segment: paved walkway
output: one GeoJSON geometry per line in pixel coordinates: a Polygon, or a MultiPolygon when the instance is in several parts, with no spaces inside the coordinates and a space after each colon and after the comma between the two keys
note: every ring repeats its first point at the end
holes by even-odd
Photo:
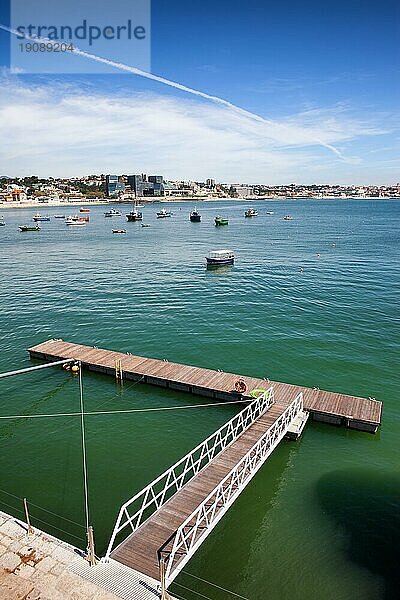
{"type": "Polygon", "coordinates": [[[119,565],[113,561],[106,565],[102,563],[92,567],[80,556],[72,546],[35,528],[33,534],[28,536],[24,524],[7,514],[0,511],[0,600],[158,600],[157,582],[137,573],[131,569],[119,565]]]}

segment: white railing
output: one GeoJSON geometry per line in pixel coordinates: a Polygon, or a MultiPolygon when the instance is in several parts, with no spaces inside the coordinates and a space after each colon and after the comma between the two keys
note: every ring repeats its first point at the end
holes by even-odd
{"type": "Polygon", "coordinates": [[[125,528],[130,526],[132,532],[136,531],[147,519],[208,464],[212,461],[214,457],[241,435],[251,424],[267,411],[274,402],[273,388],[271,387],[225,424],[206,439],[137,494],[121,506],[107,550],[105,558],[108,559],[114,547],[117,535],[121,533],[125,528]]]}
{"type": "Polygon", "coordinates": [[[285,435],[292,422],[303,409],[303,397],[301,392],[232,470],[182,524],[158,551],[158,559],[165,570],[165,582],[168,587],[211,531],[285,435]]]}

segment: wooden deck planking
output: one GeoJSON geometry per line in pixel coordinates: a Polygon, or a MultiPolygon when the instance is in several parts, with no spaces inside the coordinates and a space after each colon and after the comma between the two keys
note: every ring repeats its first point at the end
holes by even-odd
{"type": "Polygon", "coordinates": [[[169,370],[166,374],[168,378],[172,377],[174,381],[184,384],[191,380],[193,376],[193,372],[197,372],[196,371],[195,367],[178,365],[173,364],[173,369],[169,370]]]}
{"type": "Polygon", "coordinates": [[[210,389],[214,389],[214,382],[220,379],[221,375],[221,372],[209,370],[210,369],[199,369],[195,375],[194,372],[191,379],[190,384],[196,386],[202,386],[206,385],[210,389]]]}
{"type": "MultiPolygon", "coordinates": [[[[121,360],[125,376],[133,378],[150,378],[151,383],[181,387],[185,390],[213,396],[224,394],[235,399],[238,395],[234,390],[234,384],[239,375],[155,359],[101,349],[65,342],[61,340],[51,340],[28,349],[32,356],[57,360],[65,358],[75,358],[94,371],[114,370],[116,360],[121,360]]],[[[258,378],[242,376],[249,390],[258,388],[265,389],[272,386],[276,395],[281,402],[289,403],[301,391],[304,396],[304,407],[312,413],[313,418],[339,424],[339,422],[362,429],[373,431],[381,424],[382,405],[379,401],[341,394],[258,378]]]]}
{"type": "Polygon", "coordinates": [[[286,409],[285,405],[274,404],[271,408],[254,423],[232,444],[223,451],[210,463],[157,511],[135,532],[119,545],[110,555],[113,559],[156,579],[159,577],[157,551],[186,519],[206,498],[212,491],[247,453],[262,435],[286,409]]]}

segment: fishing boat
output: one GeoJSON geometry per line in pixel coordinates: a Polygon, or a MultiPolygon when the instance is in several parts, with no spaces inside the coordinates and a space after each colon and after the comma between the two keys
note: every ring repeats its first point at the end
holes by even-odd
{"type": "Polygon", "coordinates": [[[190,214],[190,221],[193,222],[200,222],[201,220],[201,216],[198,212],[196,206],[193,211],[190,214]]]}
{"type": "Polygon", "coordinates": [[[65,222],[67,226],[86,226],[86,221],[82,219],[78,219],[70,218],[70,217],[66,219],[65,222]]]}
{"type": "Polygon", "coordinates": [[[90,218],[89,216],[85,217],[82,217],[78,215],[71,215],[73,216],[68,216],[66,219],[66,221],[80,222],[89,222],[90,218]]]}
{"type": "Polygon", "coordinates": [[[258,216],[258,211],[253,208],[249,208],[251,209],[247,209],[244,214],[246,218],[247,217],[253,217],[258,216]]]}
{"type": "Polygon", "coordinates": [[[104,213],[104,216],[107,217],[122,216],[122,215],[121,211],[115,209],[111,209],[111,210],[104,213]]]}
{"type": "Polygon", "coordinates": [[[112,232],[114,234],[126,234],[127,232],[126,230],[122,230],[121,228],[121,230],[113,229],[112,232]]]}
{"type": "Polygon", "coordinates": [[[54,215],[54,218],[57,219],[65,219],[65,215],[54,215]]]}
{"type": "Polygon", "coordinates": [[[143,218],[143,213],[137,210],[137,205],[136,202],[133,209],[130,213],[126,214],[127,220],[128,222],[141,221],[143,218]]]}
{"type": "Polygon", "coordinates": [[[33,221],[35,222],[39,222],[50,221],[50,217],[48,215],[44,216],[43,216],[38,213],[35,216],[34,214],[33,221]]]}
{"type": "Polygon", "coordinates": [[[229,220],[226,218],[220,216],[216,216],[215,219],[215,226],[229,225],[229,220]]]}
{"type": "Polygon", "coordinates": [[[283,218],[283,220],[289,221],[294,219],[293,218],[291,215],[286,215],[283,218]]]}
{"type": "Polygon", "coordinates": [[[90,211],[90,209],[82,207],[80,209],[81,214],[82,213],[89,213],[90,211]]]}
{"type": "Polygon", "coordinates": [[[226,265],[230,265],[234,264],[235,255],[234,255],[233,251],[229,250],[216,250],[210,251],[206,259],[207,263],[207,267],[214,267],[226,265]]]}
{"type": "Polygon", "coordinates": [[[20,231],[22,232],[39,231],[40,231],[41,228],[37,225],[33,226],[28,226],[24,225],[26,226],[19,226],[20,231]]]}
{"type": "Polygon", "coordinates": [[[158,219],[159,218],[165,218],[170,217],[172,216],[172,212],[168,211],[165,211],[167,210],[163,208],[163,209],[156,213],[158,219]]]}

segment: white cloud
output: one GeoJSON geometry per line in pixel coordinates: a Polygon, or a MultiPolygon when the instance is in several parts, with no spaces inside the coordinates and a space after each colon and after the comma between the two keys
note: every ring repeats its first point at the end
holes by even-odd
{"type": "Polygon", "coordinates": [[[387,133],[368,119],[355,119],[348,108],[342,106],[307,111],[276,121],[257,121],[226,106],[215,105],[204,100],[178,96],[167,96],[143,93],[107,95],[66,85],[53,83],[29,86],[15,79],[4,77],[0,87],[0,137],[3,141],[0,151],[2,173],[13,175],[77,175],[93,172],[158,172],[169,178],[204,179],[211,176],[222,181],[281,183],[289,181],[340,181],[340,171],[347,179],[358,160],[352,159],[354,141],[361,137],[387,133]],[[327,149],[337,145],[347,158],[343,161],[327,149]]]}

